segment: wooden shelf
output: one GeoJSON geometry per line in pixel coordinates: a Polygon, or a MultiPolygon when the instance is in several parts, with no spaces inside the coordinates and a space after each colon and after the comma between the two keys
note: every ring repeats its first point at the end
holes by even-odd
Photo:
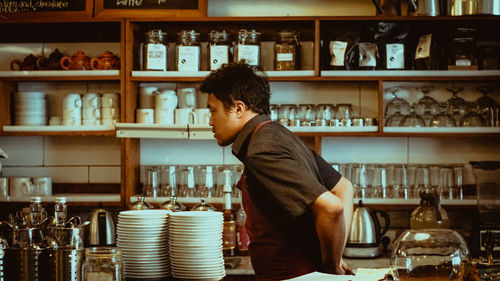
{"type": "Polygon", "coordinates": [[[0,135],[9,136],[42,136],[73,135],[83,135],[87,136],[92,135],[104,135],[111,136],[115,135],[115,130],[114,126],[108,126],[102,125],[104,126],[3,126],[3,132],[0,132],[0,135]]]}
{"type": "MultiPolygon", "coordinates": [[[[121,202],[121,198],[120,194],[54,194],[51,196],[41,196],[42,202],[55,202],[56,197],[66,197],[67,203],[87,203],[96,202],[101,203],[99,202],[106,203],[116,203],[121,202]]],[[[10,196],[6,198],[0,198],[0,202],[29,202],[29,197],[26,196],[22,197],[12,197],[10,196]]]]}
{"type": "Polygon", "coordinates": [[[65,71],[61,70],[45,71],[40,70],[38,71],[0,71],[0,80],[5,81],[78,81],[109,80],[113,80],[120,81],[120,70],[69,70],[65,71]]]}

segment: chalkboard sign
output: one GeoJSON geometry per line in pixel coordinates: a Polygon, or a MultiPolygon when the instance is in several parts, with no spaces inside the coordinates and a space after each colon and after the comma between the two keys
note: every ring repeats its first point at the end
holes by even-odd
{"type": "Polygon", "coordinates": [[[205,17],[207,12],[207,0],[95,0],[94,12],[97,18],[115,17],[124,18],[122,17],[141,18],[154,18],[177,17],[205,17]]]}
{"type": "Polygon", "coordinates": [[[80,11],[85,11],[86,9],[87,0],[2,0],[0,3],[0,14],[11,13],[20,13],[43,12],[57,12],[80,11]]]}
{"type": "Polygon", "coordinates": [[[198,0],[104,0],[103,3],[104,9],[198,9],[198,0]]]}

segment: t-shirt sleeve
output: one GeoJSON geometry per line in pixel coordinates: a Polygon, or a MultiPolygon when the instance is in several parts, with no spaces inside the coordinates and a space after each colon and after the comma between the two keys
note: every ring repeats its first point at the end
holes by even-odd
{"type": "Polygon", "coordinates": [[[319,155],[314,151],[312,151],[314,155],[316,162],[321,178],[323,184],[327,189],[331,190],[340,180],[342,176],[341,174],[328,163],[319,155]]]}
{"type": "Polygon", "coordinates": [[[279,205],[289,214],[294,217],[298,216],[304,213],[312,202],[320,195],[328,190],[318,179],[313,167],[299,161],[289,152],[268,150],[265,154],[255,154],[247,158],[245,168],[248,175],[247,181],[253,178],[258,182],[247,182],[249,185],[249,189],[251,189],[260,196],[271,196],[272,201],[279,205]]]}

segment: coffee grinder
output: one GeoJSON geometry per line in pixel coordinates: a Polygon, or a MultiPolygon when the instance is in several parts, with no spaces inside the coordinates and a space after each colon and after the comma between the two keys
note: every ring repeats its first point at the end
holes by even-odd
{"type": "Polygon", "coordinates": [[[476,179],[477,191],[478,217],[477,224],[474,235],[474,244],[472,248],[474,256],[479,256],[486,257],[486,249],[489,253],[492,249],[493,257],[500,258],[500,161],[482,161],[480,162],[470,162],[473,168],[473,173],[476,179]]]}

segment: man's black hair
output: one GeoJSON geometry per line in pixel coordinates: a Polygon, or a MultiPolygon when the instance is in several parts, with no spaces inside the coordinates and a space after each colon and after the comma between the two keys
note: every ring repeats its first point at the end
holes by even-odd
{"type": "Polygon", "coordinates": [[[265,114],[269,115],[270,111],[270,88],[267,78],[262,72],[258,72],[246,63],[241,62],[237,63],[226,64],[216,71],[209,74],[200,86],[200,90],[206,93],[213,94],[218,100],[222,101],[226,110],[232,107],[237,100],[241,101],[256,113],[265,114]]]}

